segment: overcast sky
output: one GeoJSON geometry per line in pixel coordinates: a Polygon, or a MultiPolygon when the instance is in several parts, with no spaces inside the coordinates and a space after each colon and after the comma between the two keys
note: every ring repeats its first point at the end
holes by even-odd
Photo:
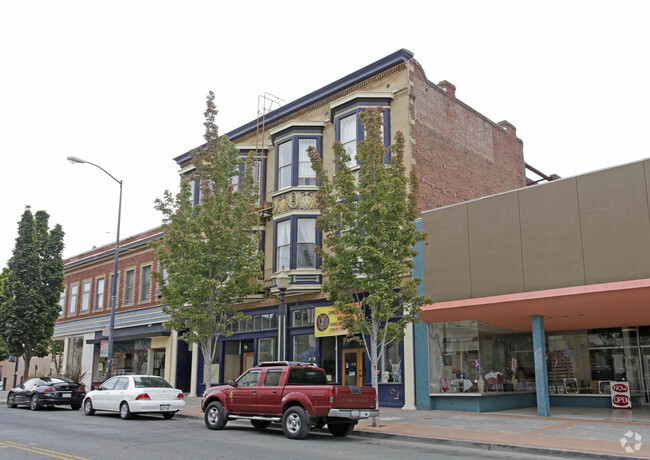
{"type": "Polygon", "coordinates": [[[18,222],[26,205],[49,212],[51,225],[61,224],[66,234],[64,258],[115,241],[119,187],[110,177],[90,165],[67,163],[70,154],[98,164],[123,182],[122,238],[160,225],[161,217],[153,208],[155,199],[178,188],[178,168],[172,158],[202,143],[205,96],[213,89],[219,113],[217,121],[222,134],[256,118],[259,94],[269,93],[290,102],[401,48],[412,51],[434,84],[446,79],[457,86],[456,97],[494,121],[509,120],[524,143],[525,161],[543,172],[567,177],[649,157],[648,136],[650,97],[649,34],[650,1],[431,1],[396,0],[307,2],[303,1],[107,1],[0,1],[0,150],[2,161],[0,220],[0,267],[5,265],[14,248],[18,222]]]}

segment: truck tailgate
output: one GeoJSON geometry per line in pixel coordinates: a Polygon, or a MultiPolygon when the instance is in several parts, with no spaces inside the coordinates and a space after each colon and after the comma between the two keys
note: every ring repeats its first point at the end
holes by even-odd
{"type": "Polygon", "coordinates": [[[341,409],[373,409],[376,405],[376,394],[374,388],[370,387],[346,386],[335,386],[335,390],[336,388],[334,407],[341,409]]]}

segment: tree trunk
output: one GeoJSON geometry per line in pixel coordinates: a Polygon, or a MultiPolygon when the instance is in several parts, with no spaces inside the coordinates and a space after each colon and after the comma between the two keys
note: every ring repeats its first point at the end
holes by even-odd
{"type": "Polygon", "coordinates": [[[24,365],[23,378],[23,382],[27,381],[28,380],[30,364],[31,360],[31,353],[30,353],[26,351],[24,355],[23,354],[24,365]]]}
{"type": "Polygon", "coordinates": [[[204,379],[205,389],[206,390],[210,388],[212,383],[211,379],[212,367],[212,358],[211,348],[209,344],[203,344],[202,342],[200,347],[203,355],[204,361],[203,375],[204,379]]]}
{"type": "MultiPolygon", "coordinates": [[[[378,402],[378,366],[377,339],[375,336],[371,336],[371,355],[370,359],[371,363],[371,383],[376,392],[378,402]]],[[[379,417],[372,417],[372,427],[380,427],[379,417]]]]}

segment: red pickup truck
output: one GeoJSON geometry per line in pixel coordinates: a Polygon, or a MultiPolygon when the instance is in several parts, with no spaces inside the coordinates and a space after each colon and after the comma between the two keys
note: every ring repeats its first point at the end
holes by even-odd
{"type": "Polygon", "coordinates": [[[312,428],[328,426],[328,430],[335,436],[345,436],[351,433],[358,420],[379,415],[377,408],[376,393],[373,388],[329,385],[324,370],[308,363],[280,362],[264,362],[250,369],[235,380],[230,380],[229,384],[209,388],[203,395],[202,406],[206,426],[210,429],[217,430],[224,428],[228,420],[239,419],[249,419],[255,428],[264,429],[272,423],[281,423],[285,435],[292,439],[304,439],[312,428]]]}

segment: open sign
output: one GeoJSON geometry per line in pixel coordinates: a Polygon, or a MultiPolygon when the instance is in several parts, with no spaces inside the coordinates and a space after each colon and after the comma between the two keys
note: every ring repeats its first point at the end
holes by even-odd
{"type": "Polygon", "coordinates": [[[627,382],[610,382],[611,394],[612,407],[617,408],[631,408],[631,401],[629,383],[627,382]]]}

